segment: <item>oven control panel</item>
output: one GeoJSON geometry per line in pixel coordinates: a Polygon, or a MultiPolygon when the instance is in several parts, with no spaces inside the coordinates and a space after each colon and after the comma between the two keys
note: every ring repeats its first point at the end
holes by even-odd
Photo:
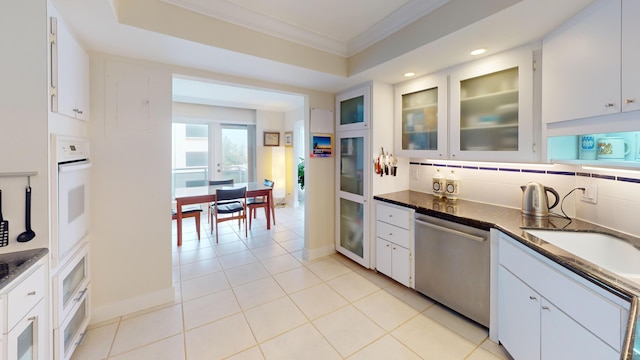
{"type": "Polygon", "coordinates": [[[89,140],[87,139],[66,137],[57,136],[55,139],[55,145],[54,145],[57,163],[89,159],[89,140]]]}

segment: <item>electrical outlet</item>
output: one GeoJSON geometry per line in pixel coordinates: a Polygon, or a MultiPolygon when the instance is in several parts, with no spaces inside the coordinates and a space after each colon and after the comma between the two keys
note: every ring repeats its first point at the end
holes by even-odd
{"type": "Polygon", "coordinates": [[[578,187],[585,188],[584,192],[582,194],[581,201],[594,204],[597,204],[597,196],[598,194],[597,189],[597,185],[593,184],[583,184],[578,186],[578,187]]]}

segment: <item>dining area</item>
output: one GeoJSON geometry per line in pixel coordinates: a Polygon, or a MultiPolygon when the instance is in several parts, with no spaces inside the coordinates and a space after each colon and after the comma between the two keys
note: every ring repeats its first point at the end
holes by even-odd
{"type": "Polygon", "coordinates": [[[200,239],[202,206],[207,205],[207,219],[210,225],[209,229],[212,235],[215,231],[215,240],[218,244],[219,224],[228,221],[237,221],[239,230],[244,225],[244,236],[247,237],[253,221],[257,217],[258,209],[263,208],[266,222],[266,229],[270,231],[272,222],[275,226],[275,204],[273,198],[273,181],[266,179],[261,182],[240,182],[236,183],[231,180],[211,180],[207,186],[184,187],[175,189],[175,207],[171,218],[176,220],[176,243],[178,247],[182,246],[183,238],[183,219],[194,217],[198,240],[200,239]]]}

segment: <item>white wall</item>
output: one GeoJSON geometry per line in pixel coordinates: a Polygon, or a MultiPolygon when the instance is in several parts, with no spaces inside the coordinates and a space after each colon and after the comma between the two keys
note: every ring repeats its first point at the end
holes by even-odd
{"type": "Polygon", "coordinates": [[[0,249],[0,253],[11,252],[35,248],[46,248],[49,244],[49,163],[48,154],[49,146],[48,117],[47,31],[47,5],[45,1],[37,0],[3,0],[0,4],[0,46],[3,50],[0,59],[0,78],[3,84],[0,88],[0,173],[37,172],[37,176],[31,177],[32,197],[32,228],[36,234],[35,239],[25,243],[16,243],[16,237],[25,230],[25,191],[28,181],[26,177],[0,177],[0,188],[2,192],[2,210],[4,219],[9,221],[9,245],[0,249]]]}
{"type": "MultiPolygon", "coordinates": [[[[93,118],[90,127],[94,167],[92,175],[92,229],[93,323],[167,302],[173,300],[171,225],[169,213],[171,207],[170,174],[172,105],[171,94],[171,80],[173,73],[301,94],[305,99],[305,109],[310,105],[333,109],[333,95],[324,93],[171,66],[133,60],[102,54],[91,54],[91,93],[93,118]],[[113,76],[119,72],[128,76],[121,77],[124,94],[141,84],[140,79],[148,79],[149,117],[139,116],[128,122],[114,115],[113,101],[118,94],[113,92],[113,76]],[[119,71],[108,72],[109,65],[130,64],[119,71]]],[[[333,218],[324,215],[333,211],[333,201],[328,204],[324,201],[334,195],[333,180],[333,168],[315,171],[312,163],[308,168],[314,177],[308,182],[314,193],[307,192],[307,219],[313,219],[321,231],[308,231],[305,238],[307,248],[325,248],[333,244],[333,218]]],[[[257,130],[257,143],[262,146],[262,130],[282,130],[284,119],[283,113],[261,112],[257,122],[264,125],[257,130]]],[[[258,167],[258,176],[263,178],[270,167],[270,159],[258,167]]],[[[144,107],[144,101],[125,96],[130,106],[144,107]]],[[[308,116],[305,111],[305,122],[308,127],[308,116]]]]}
{"type": "MultiPolygon", "coordinates": [[[[451,163],[492,168],[538,170],[546,173],[512,172],[504,171],[458,168],[453,169],[460,179],[460,198],[463,199],[517,208],[521,207],[522,192],[520,186],[532,181],[554,188],[559,193],[561,198],[568,194],[572,189],[586,184],[596,184],[598,191],[598,205],[590,204],[580,200],[581,194],[579,190],[567,197],[563,208],[567,215],[637,236],[640,232],[640,223],[637,219],[638,209],[640,209],[640,183],[635,183],[598,178],[572,175],[579,173],[619,176],[640,179],[640,172],[621,172],[617,170],[590,170],[572,165],[550,165],[453,162],[451,163]],[[553,174],[548,172],[570,172],[570,175],[553,174]]],[[[431,193],[431,180],[437,169],[440,169],[444,176],[448,175],[451,169],[442,167],[420,165],[410,164],[411,173],[410,190],[431,193]]],[[[412,159],[412,162],[429,162],[428,160],[412,159]]],[[[559,204],[552,212],[561,213],[559,204]]],[[[441,164],[445,162],[434,162],[441,164]]]]}
{"type": "Polygon", "coordinates": [[[272,111],[258,110],[256,113],[256,180],[261,181],[264,179],[273,179],[272,168],[272,148],[268,146],[263,146],[264,142],[263,134],[265,131],[270,132],[276,132],[280,133],[280,147],[284,146],[283,142],[285,113],[272,111]]]}

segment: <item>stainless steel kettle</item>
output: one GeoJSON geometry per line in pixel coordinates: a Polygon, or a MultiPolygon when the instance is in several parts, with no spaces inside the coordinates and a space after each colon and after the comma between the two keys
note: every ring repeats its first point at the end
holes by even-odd
{"type": "Polygon", "coordinates": [[[541,183],[530,182],[525,185],[521,186],[523,192],[522,197],[522,206],[521,210],[522,214],[531,216],[542,217],[547,217],[549,214],[549,210],[555,207],[559,201],[559,194],[553,188],[544,186],[541,183]],[[554,195],[555,200],[551,206],[549,206],[548,192],[554,195]]]}

